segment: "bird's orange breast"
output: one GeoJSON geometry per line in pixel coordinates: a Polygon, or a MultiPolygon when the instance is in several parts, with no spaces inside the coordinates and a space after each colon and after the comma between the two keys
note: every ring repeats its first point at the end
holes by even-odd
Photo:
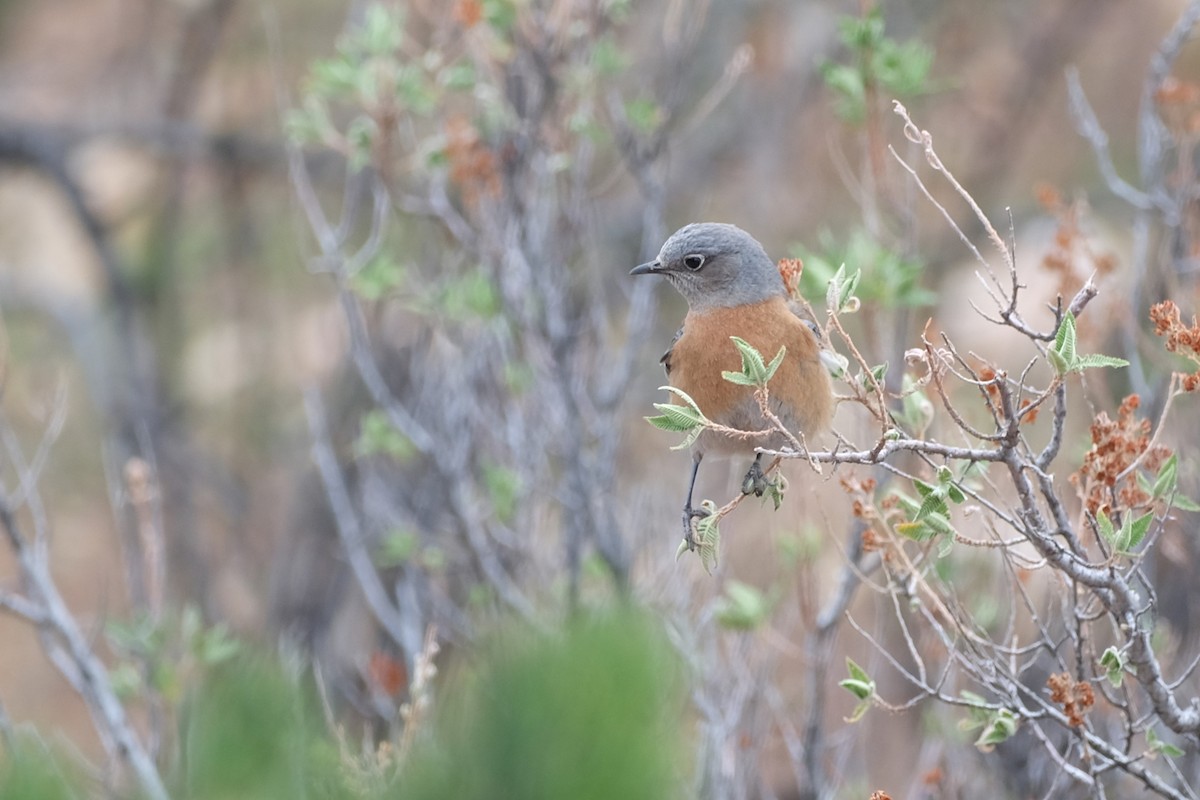
{"type": "Polygon", "coordinates": [[[764,428],[761,417],[752,410],[757,408],[752,387],[736,385],[722,378],[722,371],[741,372],[741,358],[730,337],[738,336],[756,348],[768,362],[785,346],[787,354],[768,386],[772,405],[788,427],[796,427],[809,436],[828,427],[833,411],[832,388],[828,374],[819,359],[819,345],[811,330],[792,312],[784,298],[778,297],[762,303],[688,313],[681,334],[669,353],[669,378],[671,385],[689,394],[707,417],[718,423],[745,430],[764,428]]]}

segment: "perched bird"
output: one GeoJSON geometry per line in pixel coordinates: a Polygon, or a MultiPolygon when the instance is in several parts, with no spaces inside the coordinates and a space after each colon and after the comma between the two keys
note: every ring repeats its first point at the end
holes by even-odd
{"type": "MultiPolygon", "coordinates": [[[[755,399],[753,387],[734,384],[722,378],[722,371],[741,372],[741,358],[730,336],[738,336],[756,348],[768,362],[785,346],[787,355],[768,385],[770,408],[788,430],[812,437],[828,427],[835,407],[831,379],[821,359],[821,344],[815,322],[802,318],[790,302],[780,271],[758,241],[735,225],[699,222],[682,227],[665,242],[654,261],[633,268],[631,275],[662,274],[684,297],[690,307],[682,326],[662,359],[670,385],[687,393],[706,417],[721,425],[744,431],[761,431],[771,427],[755,399]]],[[[753,455],[756,447],[775,449],[787,442],[783,434],[742,438],[707,429],[691,445],[692,469],[683,515],[685,541],[693,548],[692,520],[708,513],[691,505],[700,462],[706,454],[753,455]]],[[[761,495],[768,488],[758,452],[743,484],[743,492],[761,495]]]]}

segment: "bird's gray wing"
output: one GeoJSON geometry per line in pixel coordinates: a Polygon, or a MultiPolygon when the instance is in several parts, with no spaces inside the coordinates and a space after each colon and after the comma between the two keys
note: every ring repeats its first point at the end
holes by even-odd
{"type": "Polygon", "coordinates": [[[671,371],[671,357],[674,346],[679,340],[683,333],[683,327],[680,327],[674,335],[669,346],[660,359],[660,363],[663,365],[668,378],[671,371]]]}
{"type": "Polygon", "coordinates": [[[803,304],[794,300],[789,300],[788,305],[793,314],[803,322],[813,333],[819,344],[824,345],[824,339],[819,325],[813,318],[813,313],[810,308],[803,304]]]}

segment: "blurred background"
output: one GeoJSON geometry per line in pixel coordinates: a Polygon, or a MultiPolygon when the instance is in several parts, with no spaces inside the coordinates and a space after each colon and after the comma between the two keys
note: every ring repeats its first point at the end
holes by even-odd
{"type": "MultiPolygon", "coordinates": [[[[996,360],[1007,356],[964,301],[980,295],[967,250],[886,149],[922,165],[889,101],[900,96],[947,164],[1004,233],[1011,217],[1035,323],[1050,324],[1038,304],[1100,272],[1102,310],[1080,323],[1092,349],[1135,357],[1146,304],[1162,285],[1190,310],[1190,230],[1184,217],[1169,234],[1137,227],[1137,211],[1113,193],[1071,114],[1067,70],[1076,70],[1120,175],[1176,188],[1188,179],[1199,99],[1200,47],[1179,49],[1170,86],[1146,98],[1147,69],[1186,5],[1179,0],[1018,0],[1014,2],[703,0],[590,3],[415,0],[381,4],[308,0],[6,0],[0,4],[0,398],[11,436],[32,454],[62,402],[66,414],[39,481],[55,579],[107,661],[118,666],[132,648],[111,630],[149,606],[184,609],[239,639],[311,654],[340,712],[371,720],[392,716],[429,624],[436,623],[451,660],[496,616],[539,616],[629,592],[663,613],[694,670],[701,747],[715,752],[708,796],[810,796],[792,746],[812,713],[830,730],[824,779],[854,797],[886,784],[897,797],[948,796],[981,785],[1023,796],[1049,784],[1003,775],[1014,762],[975,753],[969,738],[934,748],[911,733],[947,728],[922,710],[845,726],[854,704],[825,673],[815,686],[806,648],[819,641],[840,677],[843,653],[870,662],[870,647],[851,630],[813,641],[814,617],[838,589],[852,514],[838,479],[789,464],[792,489],[780,512],[746,503],[725,524],[718,574],[709,577],[696,559],[673,560],[689,459],[643,421],[663,382],[657,361],[686,309],[669,288],[627,278],[682,223],[730,221],[755,234],[773,257],[803,256],[812,297],[823,296],[822,272],[845,260],[875,275],[858,333],[871,362],[899,362],[928,319],[996,360]],[[345,551],[313,447],[333,459],[390,607],[374,607],[345,551]],[[1148,177],[1138,132],[1148,104],[1163,120],[1178,163],[1148,177]],[[1060,272],[1043,269],[1068,216],[1090,249],[1072,250],[1060,272]],[[764,607],[729,617],[729,581],[752,587],[764,607]],[[395,52],[402,68],[383,79],[362,62],[395,52]],[[162,549],[163,587],[145,567],[162,549]],[[369,361],[387,386],[362,381],[369,361]]],[[[56,732],[87,755],[100,752],[85,707],[49,665],[31,625],[0,615],[0,698],[10,718],[56,732]]],[[[722,503],[736,492],[745,464],[705,466],[699,493],[722,503]]],[[[1103,407],[1131,388],[1151,392],[1158,378],[1149,364],[1128,387],[1096,388],[1103,407]]],[[[1186,639],[1196,592],[1171,597],[1176,635],[1186,639]]],[[[865,414],[844,406],[835,425],[850,436],[871,437],[865,414]]],[[[940,187],[937,195],[972,238],[982,240],[968,210],[940,187]]],[[[0,551],[0,586],[18,587],[11,554],[0,551]]],[[[1185,575],[1195,549],[1179,545],[1170,562],[1185,575]]],[[[852,600],[869,626],[877,597],[852,600]]],[[[1070,452],[1086,448],[1086,410],[1070,452]]]]}

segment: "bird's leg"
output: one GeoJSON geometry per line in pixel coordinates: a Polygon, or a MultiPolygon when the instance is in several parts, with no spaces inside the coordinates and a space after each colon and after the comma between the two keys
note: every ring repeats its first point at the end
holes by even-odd
{"type": "Polygon", "coordinates": [[[687,496],[683,510],[682,520],[684,531],[684,537],[688,550],[692,551],[696,550],[696,543],[694,538],[692,520],[708,516],[709,512],[702,508],[698,509],[692,507],[694,489],[697,478],[698,470],[703,454],[694,454],[693,463],[687,496]]]}
{"type": "Polygon", "coordinates": [[[761,467],[761,462],[763,454],[759,453],[747,472],[742,485],[742,493],[745,495],[753,494],[758,497],[762,497],[769,487],[769,483],[761,467]]]}

